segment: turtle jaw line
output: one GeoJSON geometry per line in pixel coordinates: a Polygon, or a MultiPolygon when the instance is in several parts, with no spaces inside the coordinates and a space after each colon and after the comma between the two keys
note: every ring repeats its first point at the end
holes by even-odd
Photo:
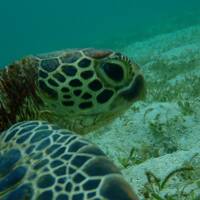
{"type": "Polygon", "coordinates": [[[145,96],[146,91],[145,90],[145,85],[143,76],[139,74],[130,84],[128,88],[129,89],[127,89],[122,92],[121,91],[121,96],[126,100],[129,102],[131,101],[135,101],[141,99],[145,96]]]}

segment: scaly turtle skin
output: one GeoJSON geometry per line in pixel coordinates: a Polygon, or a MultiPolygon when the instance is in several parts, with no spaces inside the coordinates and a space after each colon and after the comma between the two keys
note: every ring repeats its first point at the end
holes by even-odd
{"type": "Polygon", "coordinates": [[[136,200],[137,198],[132,191],[131,187],[125,182],[119,171],[110,160],[108,160],[103,152],[98,148],[81,137],[71,132],[59,128],[46,122],[38,121],[29,121],[16,124],[0,135],[0,144],[1,148],[0,159],[0,200],[27,200],[31,199],[36,200],[136,200]]]}
{"type": "Polygon", "coordinates": [[[72,50],[66,50],[38,56],[30,56],[8,66],[0,72],[0,130],[3,131],[0,135],[0,199],[7,200],[11,200],[15,199],[22,200],[28,199],[44,200],[48,199],[57,200],[137,200],[137,198],[118,170],[112,162],[106,158],[105,154],[96,146],[85,140],[72,131],[76,132],[82,134],[104,125],[126,110],[134,101],[142,97],[144,93],[144,84],[143,77],[137,65],[121,54],[108,50],[82,49],[76,49],[72,50]],[[61,127],[70,129],[70,131],[59,128],[51,123],[52,121],[61,127]]]}
{"type": "Polygon", "coordinates": [[[142,95],[144,90],[143,77],[137,65],[121,54],[106,50],[83,49],[81,50],[69,50],[36,56],[30,56],[9,66],[0,73],[0,114],[0,130],[4,130],[18,121],[33,119],[37,120],[42,119],[54,122],[64,127],[79,133],[85,133],[91,130],[99,127],[110,121],[123,112],[136,100],[142,95]]]}

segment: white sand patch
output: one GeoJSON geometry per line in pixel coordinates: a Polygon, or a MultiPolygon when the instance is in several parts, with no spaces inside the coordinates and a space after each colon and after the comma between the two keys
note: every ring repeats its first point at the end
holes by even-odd
{"type": "MultiPolygon", "coordinates": [[[[145,171],[152,171],[157,176],[162,179],[172,171],[180,167],[195,154],[200,152],[200,100],[189,95],[189,91],[185,90],[184,98],[189,102],[193,111],[189,112],[189,108],[179,105],[182,99],[172,100],[160,102],[154,101],[137,102],[124,115],[117,119],[111,124],[104,128],[86,136],[90,140],[99,145],[105,152],[121,169],[127,180],[131,183],[142,199],[144,198],[141,192],[147,180],[145,175],[145,171]]],[[[146,41],[131,44],[121,51],[127,55],[135,59],[141,66],[148,81],[153,82],[159,78],[165,82],[170,86],[176,86],[178,81],[184,88],[185,79],[188,74],[200,79],[200,26],[196,26],[172,33],[160,35],[146,41]],[[165,79],[168,73],[171,73],[171,79],[165,79]],[[163,64],[165,66],[160,70],[163,64]]],[[[174,193],[170,187],[166,189],[169,194],[174,193]]],[[[197,89],[196,96],[200,96],[200,90],[197,89]]],[[[177,89],[176,93],[180,92],[177,89]]]]}

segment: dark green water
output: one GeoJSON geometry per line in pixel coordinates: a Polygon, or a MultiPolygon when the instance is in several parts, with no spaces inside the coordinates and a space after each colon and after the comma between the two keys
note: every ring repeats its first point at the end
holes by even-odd
{"type": "Polygon", "coordinates": [[[92,47],[115,48],[121,45],[125,45],[133,41],[142,40],[154,35],[190,26],[196,24],[200,24],[200,0],[100,0],[102,1],[94,0],[42,0],[29,1],[25,0],[11,1],[6,1],[0,0],[0,66],[3,66],[22,56],[29,54],[52,51],[65,48],[78,47],[92,47]]]}

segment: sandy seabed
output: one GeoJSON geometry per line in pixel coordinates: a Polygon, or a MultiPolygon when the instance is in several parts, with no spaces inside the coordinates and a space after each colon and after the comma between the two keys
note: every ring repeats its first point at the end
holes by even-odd
{"type": "Polygon", "coordinates": [[[136,103],[122,116],[107,126],[86,136],[90,140],[100,146],[105,152],[121,169],[125,177],[132,186],[141,199],[156,199],[155,194],[164,200],[173,197],[172,199],[200,199],[200,162],[200,26],[194,26],[185,29],[170,33],[156,36],[145,41],[133,43],[119,50],[136,61],[141,67],[145,77],[148,91],[146,99],[136,103]],[[146,173],[150,174],[148,179],[146,173]],[[163,183],[162,187],[159,186],[163,183]]]}

